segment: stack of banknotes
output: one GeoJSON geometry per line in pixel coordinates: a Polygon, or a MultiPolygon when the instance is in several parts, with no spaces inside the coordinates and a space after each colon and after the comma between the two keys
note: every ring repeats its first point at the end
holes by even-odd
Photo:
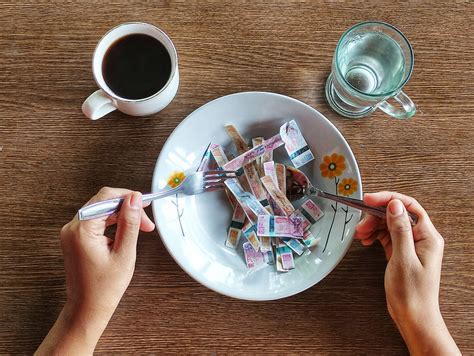
{"type": "Polygon", "coordinates": [[[225,180],[226,193],[233,212],[225,244],[228,248],[235,249],[242,245],[246,266],[252,269],[274,264],[278,272],[286,272],[295,268],[295,258],[311,252],[311,248],[320,241],[310,231],[311,226],[323,216],[321,209],[309,198],[305,198],[300,208],[296,209],[287,197],[286,176],[296,171],[289,166],[273,161],[273,151],[281,146],[285,148],[293,167],[298,168],[313,160],[314,156],[304,138],[295,120],[291,120],[280,127],[279,133],[267,139],[256,137],[247,142],[233,125],[226,125],[225,129],[236,148],[236,157],[227,154],[220,145],[211,143],[203,157],[198,168],[199,171],[219,167],[225,170],[233,170],[242,172],[238,178],[225,180]]]}

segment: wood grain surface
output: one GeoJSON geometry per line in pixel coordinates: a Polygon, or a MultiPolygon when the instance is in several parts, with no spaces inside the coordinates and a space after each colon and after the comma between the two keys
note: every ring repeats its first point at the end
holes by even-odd
{"type": "MultiPolygon", "coordinates": [[[[474,77],[473,64],[474,8],[470,2],[310,2],[277,1],[273,3],[237,1],[216,2],[132,1],[90,2],[14,1],[0,4],[0,197],[0,354],[30,354],[37,348],[56,318],[65,299],[65,280],[58,236],[61,226],[71,219],[79,207],[103,185],[149,191],[156,158],[170,133],[183,118],[209,100],[238,91],[269,91],[288,95],[310,104],[331,120],[348,140],[359,163],[365,191],[394,190],[416,197],[427,209],[446,241],[440,296],[441,309],[456,342],[465,354],[474,354],[474,244],[473,205],[474,77]],[[96,88],[91,71],[91,56],[97,42],[106,31],[119,23],[138,20],[158,25],[170,35],[179,53],[181,81],[178,94],[170,106],[154,117],[133,119],[116,111],[98,122],[88,121],[81,112],[81,103],[96,88]],[[363,20],[382,20],[395,25],[405,33],[415,49],[415,70],[406,90],[419,109],[412,121],[396,121],[377,111],[371,118],[351,121],[337,116],[325,102],[323,92],[337,40],[348,27],[363,20]]],[[[234,300],[212,292],[191,279],[169,256],[156,232],[140,236],[135,276],[97,347],[97,353],[226,353],[401,354],[408,352],[386,310],[383,282],[386,261],[380,246],[364,248],[355,242],[344,259],[328,277],[311,289],[287,299],[263,303],[234,300]]]]}

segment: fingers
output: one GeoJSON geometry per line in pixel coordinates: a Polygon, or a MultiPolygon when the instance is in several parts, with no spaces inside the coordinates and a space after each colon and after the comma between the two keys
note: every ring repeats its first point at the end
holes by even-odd
{"type": "Polygon", "coordinates": [[[381,219],[375,216],[367,214],[364,217],[357,225],[356,227],[356,231],[360,233],[370,233],[374,231],[380,223],[381,219]]]}
{"type": "Polygon", "coordinates": [[[413,232],[415,243],[423,239],[428,239],[432,238],[436,239],[440,236],[424,208],[413,198],[399,193],[383,191],[385,192],[373,193],[364,194],[364,201],[369,204],[375,206],[384,206],[394,199],[399,199],[405,205],[405,209],[418,216],[418,222],[413,228],[413,232]]]}
{"type": "Polygon", "coordinates": [[[387,224],[390,234],[392,242],[392,257],[396,256],[401,259],[407,262],[410,261],[419,261],[416,254],[413,234],[406,208],[400,199],[394,199],[388,203],[387,212],[387,224]]]}
{"type": "Polygon", "coordinates": [[[387,206],[387,227],[383,226],[384,220],[368,215],[356,226],[355,238],[361,240],[361,244],[365,246],[369,246],[373,244],[375,240],[379,240],[384,248],[388,260],[394,255],[403,258],[408,262],[411,259],[423,265],[433,264],[440,265],[441,262],[444,243],[443,239],[434,226],[425,210],[414,198],[395,192],[378,192],[380,193],[364,194],[364,201],[368,204],[374,206],[387,206]],[[407,211],[415,214],[419,217],[417,223],[413,228],[409,223],[407,211]],[[420,240],[430,240],[429,244],[417,245],[420,240]],[[436,251],[438,258],[433,258],[433,251],[436,251]]]}
{"type": "Polygon", "coordinates": [[[114,251],[127,255],[135,255],[138,236],[142,217],[142,195],[138,192],[134,192],[125,197],[118,217],[117,228],[114,245],[114,251]]]}
{"type": "Polygon", "coordinates": [[[356,229],[357,234],[370,234],[375,231],[384,228],[386,228],[386,225],[385,220],[382,219],[373,215],[369,214],[365,215],[363,219],[357,224],[356,229]]]}
{"type": "Polygon", "coordinates": [[[392,242],[390,236],[390,235],[387,230],[382,230],[377,233],[377,235],[376,239],[379,241],[383,248],[386,256],[387,261],[390,260],[392,253],[392,242]]]}
{"type": "Polygon", "coordinates": [[[391,239],[389,233],[386,231],[380,231],[378,234],[377,238],[380,242],[382,246],[382,247],[386,248],[391,242],[391,239]]]}
{"type": "Polygon", "coordinates": [[[435,267],[439,270],[441,269],[444,247],[444,239],[432,224],[425,221],[426,222],[418,222],[413,230],[416,237],[415,241],[417,244],[417,254],[423,266],[431,266],[435,267]]]}
{"type": "Polygon", "coordinates": [[[155,229],[155,225],[151,219],[148,216],[144,210],[142,210],[140,229],[140,230],[146,232],[150,232],[154,230],[155,229]]]}
{"type": "Polygon", "coordinates": [[[382,191],[384,192],[372,193],[368,193],[364,194],[364,202],[370,205],[378,207],[381,206],[387,206],[391,200],[397,199],[401,201],[407,210],[417,215],[420,219],[429,220],[428,215],[423,207],[418,203],[416,199],[396,192],[382,191]]]}
{"type": "Polygon", "coordinates": [[[388,234],[387,233],[386,238],[384,238],[379,240],[381,243],[384,249],[387,261],[390,260],[391,257],[393,252],[392,247],[392,243],[390,238],[388,234]]]}
{"type": "Polygon", "coordinates": [[[369,246],[373,244],[373,242],[377,239],[378,233],[382,230],[386,230],[386,224],[385,220],[375,216],[367,214],[361,221],[357,224],[355,233],[354,238],[361,240],[361,244],[365,246],[369,246]]]}
{"type": "Polygon", "coordinates": [[[376,238],[376,234],[374,234],[369,237],[365,239],[361,239],[360,241],[363,246],[370,246],[375,242],[376,238]]]}
{"type": "Polygon", "coordinates": [[[391,240],[390,235],[385,224],[383,226],[379,225],[376,229],[367,233],[363,233],[356,231],[355,238],[360,240],[360,243],[364,246],[371,246],[374,242],[378,240],[382,246],[384,250],[387,260],[389,260],[392,254],[392,244],[391,240]]]}
{"type": "MultiPolygon", "coordinates": [[[[154,230],[155,226],[153,222],[148,216],[144,210],[142,209],[141,213],[140,230],[146,232],[150,232],[154,230]]],[[[118,214],[112,214],[114,215],[109,216],[106,221],[106,226],[109,227],[109,226],[117,224],[118,220],[118,214]]]]}
{"type": "MultiPolygon", "coordinates": [[[[80,222],[82,226],[95,235],[102,235],[106,227],[117,223],[118,219],[118,214],[114,214],[110,216],[107,216],[80,222]]],[[[102,187],[97,194],[90,199],[84,206],[86,206],[101,201],[125,196],[133,192],[131,190],[120,188],[102,187]]],[[[142,209],[142,218],[140,226],[140,230],[147,232],[153,231],[155,225],[142,209]]],[[[148,202],[143,205],[143,209],[151,204],[148,202]]],[[[75,220],[77,220],[77,216],[76,214],[75,220]]]]}
{"type": "MultiPolygon", "coordinates": [[[[121,197],[127,195],[132,191],[126,189],[118,188],[102,187],[96,195],[91,198],[83,207],[87,206],[94,203],[104,200],[121,197]]],[[[107,226],[107,221],[109,217],[105,216],[99,218],[88,220],[78,222],[78,224],[92,235],[97,236],[102,236],[107,226]]],[[[74,220],[78,220],[77,213],[74,220]]]]}
{"type": "Polygon", "coordinates": [[[97,194],[90,199],[84,206],[85,206],[104,200],[106,200],[114,198],[123,197],[131,193],[133,191],[126,189],[120,188],[102,187],[97,194]]]}

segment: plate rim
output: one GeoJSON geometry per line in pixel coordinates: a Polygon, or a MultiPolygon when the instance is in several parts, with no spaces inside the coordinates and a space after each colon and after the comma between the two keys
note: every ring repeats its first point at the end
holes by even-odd
{"type": "MultiPolygon", "coordinates": [[[[173,130],[169,135],[161,149],[154,166],[151,185],[151,192],[153,192],[153,188],[158,175],[157,168],[163,153],[169,144],[170,138],[178,129],[194,115],[209,105],[211,105],[216,101],[235,96],[256,95],[263,95],[276,96],[284,99],[288,99],[304,106],[323,118],[335,131],[339,137],[347,147],[349,153],[355,164],[355,171],[359,185],[359,189],[357,192],[360,199],[363,194],[363,186],[358,163],[354,154],[348,142],[336,126],[325,116],[316,109],[302,101],[286,95],[273,92],[259,91],[246,91],[242,92],[236,92],[221,96],[207,102],[197,108],[188,114],[173,130]]],[[[347,253],[352,243],[353,235],[350,237],[350,241],[346,246],[334,266],[329,270],[315,283],[307,283],[296,292],[292,292],[282,293],[276,296],[258,297],[250,297],[227,293],[208,284],[200,278],[198,274],[193,273],[183,266],[178,259],[174,256],[162,235],[159,225],[159,220],[156,219],[157,214],[156,207],[157,202],[152,201],[152,210],[157,232],[164,246],[168,253],[180,268],[189,276],[194,280],[205,287],[221,295],[240,300],[255,301],[269,301],[282,299],[297,295],[303,292],[319,283],[335,270],[347,253]]],[[[358,210],[359,220],[362,214],[358,210]]]]}

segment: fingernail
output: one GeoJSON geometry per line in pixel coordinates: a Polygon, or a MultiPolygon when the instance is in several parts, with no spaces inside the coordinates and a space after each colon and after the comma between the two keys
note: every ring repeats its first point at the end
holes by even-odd
{"type": "Polygon", "coordinates": [[[390,212],[392,216],[397,216],[401,215],[404,211],[404,206],[400,200],[396,199],[395,199],[389,203],[389,212],[390,212]]]}
{"type": "Polygon", "coordinates": [[[142,197],[141,193],[137,192],[133,192],[131,198],[130,203],[130,207],[133,209],[137,210],[142,208],[142,197]]]}

